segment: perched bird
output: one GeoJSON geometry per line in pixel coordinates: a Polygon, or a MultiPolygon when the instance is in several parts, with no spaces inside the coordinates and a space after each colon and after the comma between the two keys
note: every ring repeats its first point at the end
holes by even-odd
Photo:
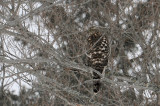
{"type": "MultiPolygon", "coordinates": [[[[94,69],[101,73],[103,72],[105,66],[107,66],[108,62],[109,52],[110,54],[109,49],[110,51],[109,46],[109,44],[107,36],[104,34],[103,36],[102,34],[97,28],[93,27],[91,28],[90,28],[89,32],[89,36],[87,40],[88,45],[89,49],[88,54],[87,52],[88,60],[88,65],[94,69]]],[[[101,85],[100,81],[94,81],[93,84],[93,90],[96,94],[99,90],[101,85]]],[[[93,72],[93,79],[100,79],[100,76],[95,72],[93,72]]]]}

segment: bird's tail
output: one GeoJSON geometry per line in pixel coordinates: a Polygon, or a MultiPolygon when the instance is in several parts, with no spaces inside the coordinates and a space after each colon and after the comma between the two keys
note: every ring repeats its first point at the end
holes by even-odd
{"type": "Polygon", "coordinates": [[[99,91],[101,85],[100,81],[95,81],[97,82],[94,82],[93,88],[93,92],[96,93],[99,91]]]}
{"type": "MultiPolygon", "coordinates": [[[[94,81],[93,84],[93,92],[96,93],[98,92],[101,86],[101,85],[100,81],[94,81]]],[[[93,79],[100,79],[100,77],[97,73],[93,72],[93,79]]]]}

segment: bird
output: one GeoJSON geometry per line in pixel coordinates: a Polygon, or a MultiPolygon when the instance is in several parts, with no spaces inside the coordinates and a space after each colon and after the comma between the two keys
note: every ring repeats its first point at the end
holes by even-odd
{"type": "MultiPolygon", "coordinates": [[[[89,49],[87,53],[88,60],[88,64],[89,66],[102,74],[104,70],[105,67],[107,66],[108,62],[109,55],[110,51],[108,38],[105,33],[103,36],[101,32],[98,28],[94,27],[91,27],[89,30],[89,34],[87,35],[89,35],[87,39],[87,43],[89,48],[87,49],[89,49]]],[[[93,81],[93,92],[96,93],[100,90],[101,84],[99,80],[95,80],[97,81],[93,81]]],[[[99,75],[95,72],[93,72],[93,79],[99,79],[101,78],[100,75],[99,75]]]]}

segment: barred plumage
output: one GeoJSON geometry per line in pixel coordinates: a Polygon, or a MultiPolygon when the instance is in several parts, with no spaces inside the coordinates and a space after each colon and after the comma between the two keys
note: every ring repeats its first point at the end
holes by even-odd
{"type": "MultiPolygon", "coordinates": [[[[88,62],[89,66],[98,71],[101,73],[102,73],[105,66],[107,66],[108,62],[109,52],[110,49],[109,48],[108,38],[104,35],[102,35],[98,29],[94,28],[92,28],[91,30],[90,28],[90,33],[88,39],[88,43],[89,49],[88,56],[89,60],[88,58],[89,61],[88,62]]],[[[93,90],[96,94],[99,91],[101,83],[100,85],[100,81],[95,81],[94,84],[93,90]]],[[[93,79],[100,79],[100,77],[97,73],[93,72],[93,79]]]]}

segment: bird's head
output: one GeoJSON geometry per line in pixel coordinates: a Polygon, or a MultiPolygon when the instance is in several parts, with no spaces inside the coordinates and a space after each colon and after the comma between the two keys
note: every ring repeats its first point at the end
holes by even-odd
{"type": "Polygon", "coordinates": [[[90,29],[89,27],[89,32],[88,36],[89,34],[88,38],[88,42],[93,43],[91,42],[95,42],[102,36],[99,30],[97,30],[99,29],[95,27],[91,27],[90,29]]]}

